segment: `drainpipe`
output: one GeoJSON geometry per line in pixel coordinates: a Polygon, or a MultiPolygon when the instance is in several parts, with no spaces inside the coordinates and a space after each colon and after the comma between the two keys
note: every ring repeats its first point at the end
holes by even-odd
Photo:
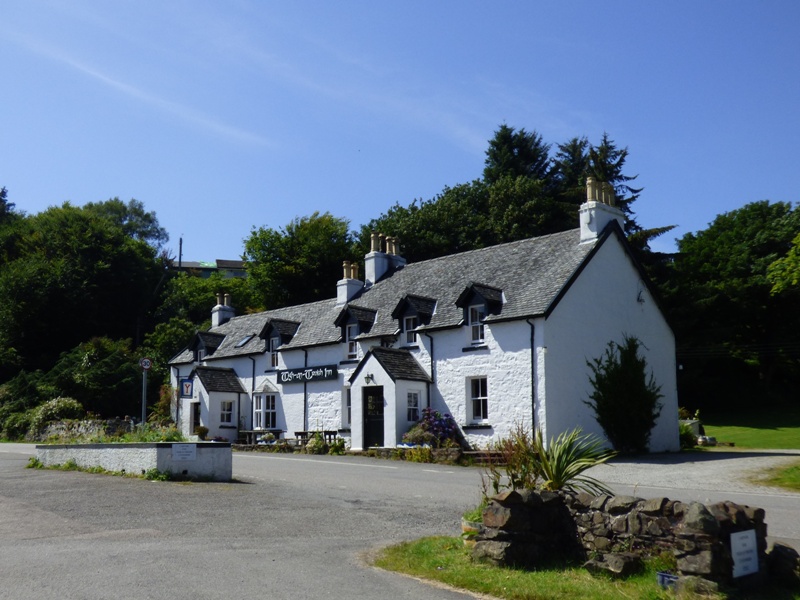
{"type": "MultiPolygon", "coordinates": [[[[256,360],[252,356],[248,356],[252,363],[251,387],[251,399],[254,394],[255,388],[256,366],[256,360]]],[[[252,418],[252,406],[249,417],[252,418]]],[[[252,429],[252,421],[249,428],[248,426],[247,429],[252,429]]]]}
{"type": "Polygon", "coordinates": [[[430,340],[430,363],[431,379],[432,383],[436,382],[434,366],[435,366],[434,359],[434,340],[432,336],[426,332],[423,332],[426,337],[430,340]]]}
{"type": "Polygon", "coordinates": [[[534,433],[536,430],[536,369],[537,367],[536,362],[535,341],[534,337],[535,331],[534,323],[529,319],[526,320],[530,326],[531,361],[531,396],[532,418],[532,429],[534,433]]]}

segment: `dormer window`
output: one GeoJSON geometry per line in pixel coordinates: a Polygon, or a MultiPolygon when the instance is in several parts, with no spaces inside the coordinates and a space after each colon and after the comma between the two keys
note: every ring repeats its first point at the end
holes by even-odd
{"type": "Polygon", "coordinates": [[[471,333],[471,344],[482,344],[484,341],[484,325],[483,321],[486,314],[486,310],[484,305],[480,304],[481,305],[470,305],[468,312],[468,323],[471,333]]]}
{"type": "Polygon", "coordinates": [[[348,323],[345,328],[345,339],[347,346],[347,359],[358,359],[358,344],[355,338],[358,336],[358,323],[348,323]]]}
{"type": "Polygon", "coordinates": [[[269,346],[270,366],[273,368],[277,368],[279,363],[278,362],[278,348],[281,344],[280,338],[276,336],[277,337],[269,337],[269,346]]]}
{"type": "Polygon", "coordinates": [[[501,289],[476,283],[472,283],[462,291],[456,302],[457,306],[464,310],[464,322],[468,327],[471,346],[482,346],[485,339],[485,324],[487,316],[500,314],[504,301],[503,293],[501,289]]]}
{"type": "Polygon", "coordinates": [[[356,338],[360,335],[368,334],[376,319],[376,310],[364,308],[353,305],[347,305],[339,314],[334,324],[341,328],[342,334],[341,340],[346,344],[346,359],[351,360],[358,359],[359,355],[359,345],[356,338]]]}
{"type": "Polygon", "coordinates": [[[399,302],[392,312],[392,318],[398,320],[399,329],[403,335],[402,339],[405,345],[414,346],[418,345],[417,328],[429,325],[433,316],[436,305],[436,300],[431,298],[411,295],[407,295],[399,302]]]}
{"type": "Polygon", "coordinates": [[[406,316],[403,320],[403,329],[405,337],[405,343],[408,345],[417,345],[417,334],[415,330],[418,325],[418,318],[415,316],[406,316]]]}

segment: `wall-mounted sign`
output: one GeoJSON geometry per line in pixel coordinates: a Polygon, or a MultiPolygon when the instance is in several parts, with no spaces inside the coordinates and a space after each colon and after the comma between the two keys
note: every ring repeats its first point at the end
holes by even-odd
{"type": "Polygon", "coordinates": [[[730,534],[731,553],[734,561],[733,572],[733,577],[736,578],[755,573],[759,571],[758,556],[758,550],[755,530],[751,529],[738,532],[734,532],[730,534]]]}
{"type": "Polygon", "coordinates": [[[181,397],[187,398],[191,398],[193,395],[193,380],[190,378],[183,378],[180,382],[180,393],[181,397]]]}
{"type": "Polygon", "coordinates": [[[297,383],[336,379],[338,378],[338,369],[336,365],[319,366],[294,369],[281,370],[277,372],[277,379],[279,383],[297,383]]]}
{"type": "Polygon", "coordinates": [[[174,443],[172,446],[172,458],[176,461],[196,461],[196,444],[192,443],[174,443]]]}

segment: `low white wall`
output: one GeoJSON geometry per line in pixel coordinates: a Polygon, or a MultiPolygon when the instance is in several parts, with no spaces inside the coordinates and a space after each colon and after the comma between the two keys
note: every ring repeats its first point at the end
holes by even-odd
{"type": "Polygon", "coordinates": [[[230,481],[232,477],[232,455],[231,444],[213,442],[185,443],[160,442],[162,443],[106,444],[41,445],[36,446],[38,460],[45,466],[63,465],[72,459],[80,468],[101,467],[105,470],[140,475],[152,469],[183,477],[209,479],[215,481],[230,481]]]}

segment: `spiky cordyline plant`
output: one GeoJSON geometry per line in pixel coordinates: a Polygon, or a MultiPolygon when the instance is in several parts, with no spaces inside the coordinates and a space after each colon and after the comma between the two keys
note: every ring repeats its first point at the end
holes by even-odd
{"type": "Polygon", "coordinates": [[[544,440],[540,428],[536,431],[534,445],[539,463],[539,469],[543,480],[542,488],[551,491],[566,489],[582,490],[595,495],[611,493],[609,489],[598,480],[583,473],[590,468],[606,462],[618,453],[604,448],[600,439],[589,434],[582,434],[580,427],[567,432],[562,432],[545,447],[544,440]]]}

